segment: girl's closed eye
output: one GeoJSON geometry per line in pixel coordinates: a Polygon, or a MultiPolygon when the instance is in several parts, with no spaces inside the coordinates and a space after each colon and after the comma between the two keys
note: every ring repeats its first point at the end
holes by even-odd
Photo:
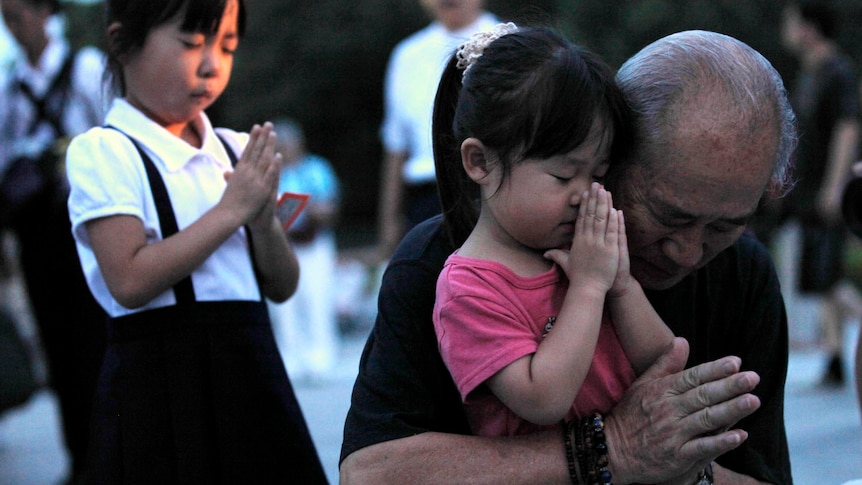
{"type": "Polygon", "coordinates": [[[239,39],[234,35],[222,40],[221,44],[221,48],[224,53],[228,55],[233,55],[237,49],[239,44],[239,39]]]}
{"type": "Polygon", "coordinates": [[[567,183],[580,176],[581,170],[577,165],[577,164],[565,162],[556,162],[548,165],[546,169],[548,174],[563,184],[567,183]]]}
{"type": "Polygon", "coordinates": [[[180,37],[179,40],[187,49],[194,49],[202,47],[205,43],[205,36],[202,34],[190,34],[185,36],[180,37]]]}

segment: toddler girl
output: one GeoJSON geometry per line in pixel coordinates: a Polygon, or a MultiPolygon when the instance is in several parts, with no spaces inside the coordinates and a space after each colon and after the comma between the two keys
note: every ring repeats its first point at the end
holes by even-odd
{"type": "MultiPolygon", "coordinates": [[[[482,435],[512,435],[535,431],[573,417],[608,411],[630,384],[670,343],[673,336],[652,308],[638,283],[630,275],[623,214],[613,208],[611,195],[599,184],[616,152],[629,142],[626,105],[608,67],[596,56],[544,28],[519,28],[510,23],[471,38],[449,62],[439,87],[434,116],[435,155],[441,197],[448,201],[445,219],[478,221],[462,246],[449,257],[439,278],[433,318],[442,356],[462,396],[473,432],[482,435]]],[[[450,227],[471,227],[467,224],[446,224],[450,227]]]]}

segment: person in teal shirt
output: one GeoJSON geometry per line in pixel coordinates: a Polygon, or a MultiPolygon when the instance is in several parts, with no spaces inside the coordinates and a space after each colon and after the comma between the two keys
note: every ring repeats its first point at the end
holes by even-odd
{"type": "Polygon", "coordinates": [[[326,378],[335,366],[339,339],[334,300],[333,276],[337,259],[337,249],[334,231],[340,200],[340,183],[329,161],[320,156],[307,152],[302,127],[290,118],[274,121],[274,130],[278,136],[277,148],[283,156],[278,192],[307,193],[310,197],[307,205],[290,227],[288,234],[301,267],[299,286],[293,297],[281,304],[270,303],[269,307],[276,341],[289,374],[295,382],[316,381],[326,378]]]}

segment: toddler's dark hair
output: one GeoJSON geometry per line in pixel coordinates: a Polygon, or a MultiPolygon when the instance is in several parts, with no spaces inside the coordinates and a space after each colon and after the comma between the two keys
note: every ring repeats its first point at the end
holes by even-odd
{"type": "Polygon", "coordinates": [[[601,58],[582,47],[571,43],[550,27],[519,28],[519,30],[492,41],[463,77],[454,55],[444,70],[435,100],[432,133],[436,171],[445,229],[452,243],[458,248],[473,228],[478,215],[478,189],[462,168],[460,146],[466,138],[475,137],[499,154],[498,162],[506,177],[514,164],[528,158],[546,158],[570,152],[584,142],[597,118],[604,123],[605,137],[612,136],[611,157],[617,160],[621,150],[630,145],[629,112],[621,92],[615,83],[612,70],[601,58]]]}

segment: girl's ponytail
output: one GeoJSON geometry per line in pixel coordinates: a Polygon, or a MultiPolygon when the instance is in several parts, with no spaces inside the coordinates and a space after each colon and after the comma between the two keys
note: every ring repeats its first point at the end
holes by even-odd
{"type": "Polygon", "coordinates": [[[462,166],[460,144],[454,133],[453,123],[462,85],[462,70],[457,67],[457,59],[453,54],[446,67],[439,83],[433,110],[432,123],[432,138],[437,182],[443,217],[443,229],[454,247],[460,247],[472,230],[478,217],[478,187],[469,178],[462,166]]]}

